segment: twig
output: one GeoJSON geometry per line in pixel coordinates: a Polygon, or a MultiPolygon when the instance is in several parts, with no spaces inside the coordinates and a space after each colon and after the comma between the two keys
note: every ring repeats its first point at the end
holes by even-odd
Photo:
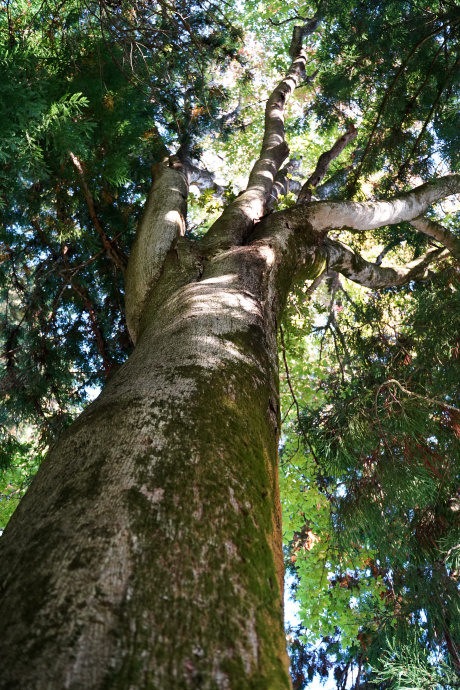
{"type": "Polygon", "coordinates": [[[124,275],[126,268],[126,261],[119,249],[113,245],[113,241],[110,241],[107,235],[103,229],[98,219],[95,209],[94,202],[85,178],[83,167],[79,159],[70,150],[69,155],[78,173],[86,200],[91,220],[101,240],[103,246],[105,250],[114,263],[119,267],[124,275]]]}
{"type": "Polygon", "coordinates": [[[382,388],[383,388],[389,384],[393,384],[398,386],[402,392],[409,396],[417,398],[433,404],[440,405],[446,409],[454,411],[460,413],[460,409],[450,405],[442,401],[426,397],[415,393],[403,387],[400,382],[395,379],[389,379],[380,385],[377,391],[376,399],[382,388]]]}

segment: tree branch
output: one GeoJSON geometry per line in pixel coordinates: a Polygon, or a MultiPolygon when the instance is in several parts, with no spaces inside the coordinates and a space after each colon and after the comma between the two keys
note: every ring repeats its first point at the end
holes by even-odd
{"type": "Polygon", "coordinates": [[[323,271],[320,275],[316,277],[307,289],[305,293],[305,299],[308,300],[312,297],[317,288],[322,284],[327,276],[327,271],[323,271]]]}
{"type": "Polygon", "coordinates": [[[327,238],[322,246],[327,255],[328,267],[334,270],[360,285],[371,288],[381,288],[402,285],[412,280],[422,279],[426,276],[428,267],[431,263],[448,255],[447,250],[435,248],[428,251],[420,257],[404,266],[382,267],[366,260],[341,242],[327,238]]]}
{"type": "Polygon", "coordinates": [[[93,199],[86,181],[83,166],[79,159],[70,150],[69,155],[77,171],[85,197],[87,204],[91,220],[101,240],[103,246],[108,255],[115,265],[121,269],[124,275],[126,267],[126,258],[117,246],[110,240],[99,222],[96,212],[93,199]]]}
{"type": "Polygon", "coordinates": [[[216,183],[214,179],[214,174],[205,169],[202,169],[195,165],[190,158],[186,157],[184,160],[184,170],[187,176],[189,185],[195,185],[202,191],[212,188],[217,196],[223,196],[224,188],[216,183]]]}
{"type": "Polygon", "coordinates": [[[423,233],[435,239],[445,246],[451,253],[454,257],[460,260],[460,240],[453,236],[451,232],[444,227],[438,222],[423,216],[419,216],[411,221],[411,225],[423,233]]]}
{"type": "Polygon", "coordinates": [[[354,124],[351,124],[346,133],[339,138],[334,144],[331,149],[321,154],[318,160],[315,170],[305,183],[300,192],[297,203],[307,203],[311,201],[313,189],[317,187],[325,176],[332,161],[337,158],[347,145],[357,137],[357,130],[354,124]]]}
{"type": "Polygon", "coordinates": [[[385,201],[354,202],[350,201],[335,202],[323,201],[299,205],[289,210],[289,215],[295,224],[307,221],[318,231],[345,228],[350,230],[365,231],[405,221],[411,222],[427,211],[430,205],[443,198],[460,192],[460,174],[456,173],[435,179],[416,188],[385,201]]]}
{"type": "Polygon", "coordinates": [[[187,180],[181,163],[172,156],[169,166],[162,162],[152,166],[153,179],[142,217],[138,224],[135,240],[132,247],[127,267],[125,285],[125,310],[128,328],[134,344],[136,342],[142,313],[152,287],[161,275],[165,258],[176,239],[185,234],[185,225],[188,190],[187,180]]]}
{"type": "Polygon", "coordinates": [[[82,300],[85,309],[90,319],[91,325],[91,329],[94,335],[98,351],[100,355],[104,369],[104,374],[106,379],[117,367],[108,355],[104,338],[100,326],[98,322],[96,309],[91,301],[87,291],[79,282],[74,279],[71,279],[70,284],[74,290],[82,300]]]}
{"type": "MultiPolygon", "coordinates": [[[[285,167],[278,171],[275,177],[272,189],[271,194],[266,206],[266,210],[271,210],[279,197],[286,194],[290,191],[297,193],[301,188],[301,183],[297,180],[290,179],[288,175],[298,171],[301,160],[294,158],[289,160],[288,164],[285,167]]],[[[302,177],[304,176],[297,173],[302,177]]]]}
{"type": "Polygon", "coordinates": [[[354,176],[354,180],[357,181],[363,167],[365,159],[369,151],[381,117],[389,99],[398,81],[405,69],[417,50],[428,40],[433,37],[438,33],[438,29],[435,30],[426,35],[412,47],[405,60],[402,61],[398,69],[392,82],[387,89],[381,103],[364,151],[360,163],[355,172],[354,176]]]}
{"type": "Polygon", "coordinates": [[[289,148],[285,140],[284,115],[286,103],[296,88],[305,70],[307,57],[303,45],[304,39],[315,31],[321,20],[320,13],[302,26],[294,27],[289,53],[292,61],[287,74],[272,92],[266,104],[264,134],[260,155],[251,172],[246,190],[230,204],[208,232],[203,242],[204,246],[211,247],[224,245],[228,247],[242,243],[251,231],[254,225],[263,215],[270,198],[276,174],[289,153],[289,148]]]}
{"type": "Polygon", "coordinates": [[[377,396],[383,388],[388,385],[393,384],[397,386],[402,392],[411,397],[415,397],[416,398],[432,404],[438,405],[446,409],[456,412],[460,413],[459,409],[442,401],[431,398],[417,394],[405,388],[398,380],[394,379],[389,379],[380,385],[377,391],[377,396]]]}
{"type": "Polygon", "coordinates": [[[398,239],[391,242],[386,246],[384,248],[378,256],[375,261],[375,263],[378,267],[382,264],[383,260],[388,253],[393,249],[400,244],[400,240],[398,239]]]}

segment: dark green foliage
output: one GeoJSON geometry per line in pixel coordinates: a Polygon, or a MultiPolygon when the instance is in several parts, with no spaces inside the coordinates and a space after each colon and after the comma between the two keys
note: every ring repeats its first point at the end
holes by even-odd
{"type": "MultiPolygon", "coordinates": [[[[460,361],[459,354],[460,272],[449,263],[444,263],[429,282],[360,297],[340,287],[335,292],[333,316],[324,335],[323,354],[338,358],[329,375],[321,381],[322,405],[302,413],[299,426],[319,464],[315,475],[318,490],[328,498],[330,509],[329,538],[339,553],[357,564],[367,550],[372,554],[353,571],[348,570],[335,577],[356,597],[369,576],[382,582],[382,605],[365,611],[361,603],[361,622],[357,642],[341,641],[340,625],[325,644],[330,665],[335,665],[339,689],[353,663],[367,679],[380,677],[381,687],[416,687],[404,684],[420,669],[420,687],[452,687],[460,661],[456,650],[460,636],[460,600],[458,587],[460,520],[460,361]],[[396,681],[403,658],[412,665],[399,686],[396,681]]],[[[324,669],[324,654],[312,662],[312,651],[302,650],[304,671],[324,669]]],[[[334,560],[329,557],[329,569],[334,572],[334,560]]],[[[329,573],[330,592],[335,582],[329,573]]],[[[351,619],[358,614],[348,611],[351,619]]]]}
{"type": "MultiPolygon", "coordinates": [[[[218,7],[210,3],[192,7],[185,3],[131,3],[75,2],[8,2],[0,15],[0,114],[3,135],[0,145],[0,332],[2,355],[0,388],[4,402],[0,431],[0,457],[14,461],[11,445],[18,432],[33,436],[40,447],[46,446],[66,427],[87,399],[87,390],[99,387],[126,358],[132,347],[123,316],[123,273],[135,228],[151,179],[151,165],[182,145],[198,152],[200,141],[225,105],[225,90],[213,88],[209,67],[219,71],[235,54],[241,37],[218,7]]],[[[28,448],[33,458],[37,445],[28,448]]]]}
{"type": "Polygon", "coordinates": [[[453,171],[458,169],[458,135],[459,123],[458,100],[460,7],[455,3],[434,2],[422,3],[367,0],[360,2],[328,2],[326,7],[327,39],[320,43],[316,56],[320,70],[321,92],[311,106],[325,128],[335,127],[338,121],[361,119],[353,163],[348,182],[348,193],[359,194],[361,185],[375,172],[385,171],[385,180],[380,179],[375,192],[380,195],[405,185],[414,174],[425,180],[437,172],[440,160],[453,171]]]}

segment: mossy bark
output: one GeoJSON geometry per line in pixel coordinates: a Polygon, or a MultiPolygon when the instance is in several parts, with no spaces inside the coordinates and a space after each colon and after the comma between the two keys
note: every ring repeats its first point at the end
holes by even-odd
{"type": "Polygon", "coordinates": [[[281,528],[277,478],[277,451],[279,419],[276,338],[276,320],[293,270],[280,270],[280,257],[293,249],[285,238],[278,247],[261,236],[251,244],[203,260],[180,242],[169,253],[160,280],[146,308],[136,350],[98,398],[68,430],[47,457],[1,539],[0,682],[1,690],[138,690],[190,690],[279,690],[290,687],[283,629],[281,528]]]}

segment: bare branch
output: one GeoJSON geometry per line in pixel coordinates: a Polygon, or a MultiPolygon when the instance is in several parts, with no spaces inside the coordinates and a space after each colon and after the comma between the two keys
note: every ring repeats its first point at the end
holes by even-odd
{"type": "Polygon", "coordinates": [[[448,255],[447,250],[435,248],[428,251],[423,255],[415,260],[403,266],[383,267],[368,261],[345,245],[338,241],[327,238],[324,242],[323,247],[328,257],[328,267],[340,273],[351,280],[363,286],[375,289],[400,285],[423,278],[427,275],[427,270],[430,264],[448,255]]]}
{"type": "Polygon", "coordinates": [[[304,73],[307,59],[303,44],[306,37],[315,31],[321,20],[320,16],[315,16],[304,25],[294,27],[289,53],[292,62],[286,75],[271,93],[266,105],[264,135],[260,154],[250,174],[247,188],[235,201],[226,208],[221,216],[208,232],[203,244],[208,247],[223,244],[230,246],[241,243],[251,231],[255,222],[262,217],[269,201],[276,174],[289,153],[289,148],[285,140],[284,119],[285,106],[304,73]]]}
{"type": "Polygon", "coordinates": [[[279,27],[291,22],[294,21],[300,20],[305,22],[309,20],[308,19],[299,15],[294,15],[294,16],[285,20],[278,22],[272,20],[269,16],[268,20],[271,25],[279,27]]]}
{"type": "Polygon", "coordinates": [[[296,224],[306,220],[318,231],[345,228],[350,230],[365,231],[405,221],[411,222],[427,211],[430,205],[441,199],[460,192],[460,174],[456,173],[435,179],[416,188],[385,201],[356,202],[350,201],[335,202],[331,201],[312,202],[308,204],[299,205],[289,210],[292,221],[296,224]]]}
{"type": "Polygon", "coordinates": [[[308,300],[310,299],[316,290],[324,281],[327,276],[327,272],[323,271],[320,275],[316,277],[307,289],[305,295],[305,299],[308,300]]]}
{"type": "Polygon", "coordinates": [[[382,264],[383,260],[388,253],[393,249],[400,244],[400,240],[398,239],[389,243],[381,252],[376,259],[375,262],[376,265],[379,266],[382,264]]]}
{"type": "Polygon", "coordinates": [[[438,405],[446,409],[457,412],[460,412],[459,409],[441,400],[438,400],[417,394],[405,388],[398,380],[394,379],[389,379],[381,384],[378,389],[377,396],[383,388],[391,384],[396,385],[402,392],[411,397],[414,397],[432,404],[438,405]]]}
{"type": "Polygon", "coordinates": [[[439,223],[423,216],[419,216],[411,221],[411,225],[423,233],[435,239],[446,247],[454,257],[460,260],[460,240],[453,236],[452,233],[439,223]]]}
{"type": "Polygon", "coordinates": [[[357,137],[357,130],[354,124],[351,124],[346,133],[339,138],[334,144],[331,149],[321,154],[318,160],[317,165],[315,170],[305,183],[300,192],[297,203],[307,203],[311,201],[313,189],[317,187],[325,176],[332,161],[337,158],[347,145],[357,137]]]}

